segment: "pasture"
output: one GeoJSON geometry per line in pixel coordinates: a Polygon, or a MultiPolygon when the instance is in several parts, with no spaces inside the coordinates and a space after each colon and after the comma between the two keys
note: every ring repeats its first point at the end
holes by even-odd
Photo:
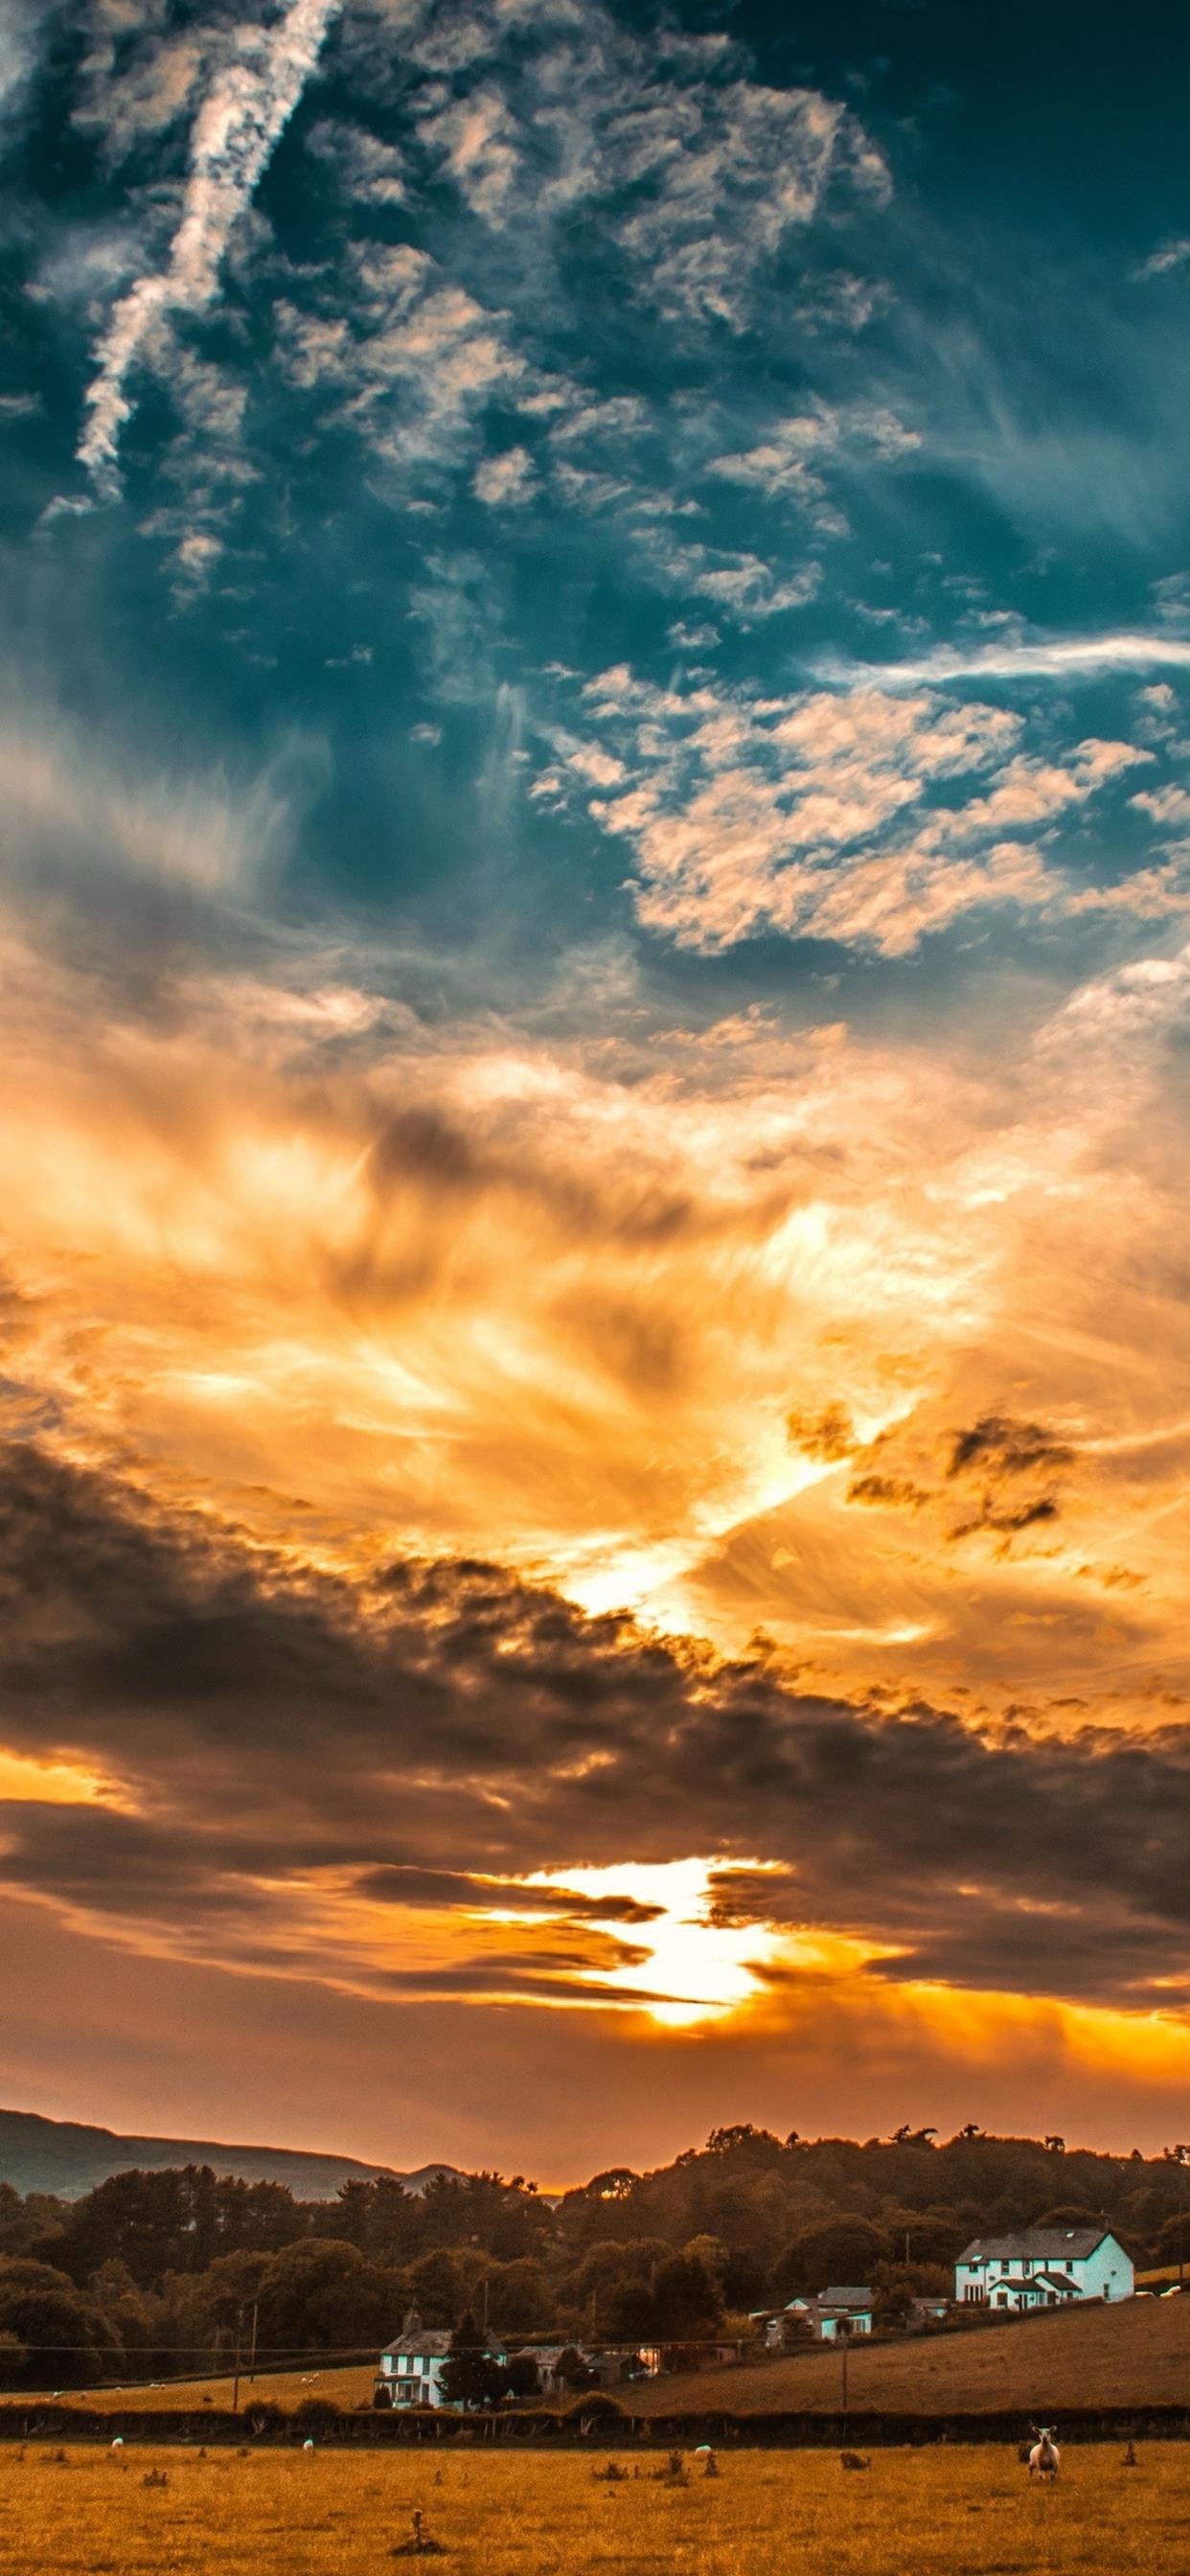
{"type": "MultiPolygon", "coordinates": [[[[972,2331],[886,2342],[854,2341],[848,2358],[851,2405],[859,2413],[922,2414],[1019,2412],[1025,2422],[1082,2407],[1128,2410],[1186,2403],[1190,2388],[1190,2298],[1186,2298],[1136,2300],[1105,2308],[1097,2303],[972,2331]]],[[[617,2393],[626,2413],[663,2416],[838,2411],[842,2364],[838,2350],[817,2347],[786,2358],[637,2383],[617,2393]]],[[[307,2365],[300,2370],[240,2379],[240,2409],[255,2399],[291,2409],[309,2398],[329,2399],[346,2411],[371,2405],[374,2365],[307,2365]]],[[[133,2385],[66,2394],[61,2403],[116,2412],[144,2404],[163,2412],[193,2412],[203,2405],[230,2407],[231,2378],[208,2376],[151,2387],[133,2385]]]]}
{"type": "MultiPolygon", "coordinates": [[[[853,2339],[848,2364],[851,2407],[857,2411],[932,2414],[1018,2411],[1028,2420],[1057,2419],[1074,2407],[1123,2409],[1186,2404],[1190,2385],[1190,2297],[1131,2300],[1109,2307],[1096,2302],[971,2330],[885,2342],[853,2339]]],[[[788,2357],[646,2383],[632,2398],[633,2412],[658,2415],[837,2411],[842,2382],[839,2350],[820,2346],[788,2357]]]]}
{"type": "Polygon", "coordinates": [[[863,2474],[843,2471],[836,2453],[727,2453],[714,2480],[688,2452],[678,2482],[667,2477],[665,2454],[620,2455],[623,2479],[608,2480],[575,2454],[450,2457],[436,2465],[407,2455],[179,2450],[33,2447],[0,2450],[0,2576],[318,2576],[400,2576],[415,2511],[425,2536],[439,2543],[441,2576],[823,2576],[1055,2576],[1185,2576],[1190,2508],[1190,2447],[1142,2446],[1136,2469],[1123,2468],[1121,2445],[1066,2449],[1060,2481],[1048,2490],[1032,2486],[1011,2450],[934,2447],[874,2454],[863,2474]]]}

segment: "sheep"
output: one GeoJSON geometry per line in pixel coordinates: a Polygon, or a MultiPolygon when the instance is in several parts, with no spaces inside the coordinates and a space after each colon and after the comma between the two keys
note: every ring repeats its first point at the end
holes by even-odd
{"type": "Polygon", "coordinates": [[[1028,2455],[1028,2462],[1030,2478],[1039,2477],[1045,2483],[1057,2477],[1060,2465],[1060,2453],[1054,2438],[1055,2427],[1033,2427],[1037,2438],[1028,2455]]]}

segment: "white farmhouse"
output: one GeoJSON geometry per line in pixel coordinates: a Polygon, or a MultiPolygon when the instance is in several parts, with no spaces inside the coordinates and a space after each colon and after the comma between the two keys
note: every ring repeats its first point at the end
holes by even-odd
{"type": "MultiPolygon", "coordinates": [[[[374,2407],[444,2406],[452,2402],[443,2394],[442,2377],[452,2344],[451,2330],[426,2328],[414,2311],[406,2317],[401,2333],[382,2353],[374,2386],[374,2407]]],[[[484,2348],[487,2358],[500,2362],[507,2360],[507,2348],[499,2339],[485,2339],[484,2348]]]]}
{"type": "Polygon", "coordinates": [[[1110,2230],[1093,2222],[1083,2227],[1059,2228],[1034,2227],[1010,2234],[973,2240],[958,2258],[955,2269],[955,2296],[958,2303],[983,2305],[1017,2314],[1087,2300],[1117,2301],[1134,2295],[1134,2265],[1110,2230]]]}

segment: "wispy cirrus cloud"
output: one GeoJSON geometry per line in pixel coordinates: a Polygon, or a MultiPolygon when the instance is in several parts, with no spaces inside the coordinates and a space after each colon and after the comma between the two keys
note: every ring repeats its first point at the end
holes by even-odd
{"type": "Polygon", "coordinates": [[[818,665],[822,676],[838,686],[897,688],[937,684],[960,678],[1016,679],[1030,677],[1072,680],[1080,676],[1163,667],[1190,668],[1190,640],[1159,631],[1149,634],[1128,631],[1093,635],[1015,639],[958,647],[938,645],[925,654],[877,665],[826,658],[818,665]]]}
{"type": "Polygon", "coordinates": [[[50,0],[0,0],[0,142],[6,140],[7,128],[19,109],[28,82],[39,56],[42,39],[50,18],[50,0]]]}
{"type": "Polygon", "coordinates": [[[1143,280],[1167,274],[1185,265],[1190,259],[1190,236],[1178,235],[1167,239],[1152,252],[1134,273],[1137,280],[1143,280]]]}

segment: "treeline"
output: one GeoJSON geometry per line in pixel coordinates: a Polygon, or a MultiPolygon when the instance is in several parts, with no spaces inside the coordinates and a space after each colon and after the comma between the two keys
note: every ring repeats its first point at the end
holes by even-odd
{"type": "Polygon", "coordinates": [[[744,2124],[714,2131],[706,2145],[651,2173],[613,2167],[555,2201],[521,2178],[488,2173],[436,2181],[418,2194],[393,2181],[348,2182],[333,2202],[297,2200],[284,2185],[217,2177],[208,2167],[118,2174],[74,2204],[0,2185],[0,2386],[60,2388],[223,2370],[254,2341],[259,2365],[381,2349],[413,2307],[427,2324],[455,2328],[470,2311],[507,2339],[545,2333],[562,2342],[698,2342],[743,2329],[748,2311],[841,2281],[873,2284],[884,2324],[901,2322],[915,2293],[950,2289],[953,2260],[969,2237],[1035,2224],[1109,2223],[1139,2266],[1190,2256],[1190,2176],[1180,2150],[1121,2158],[1065,2149],[1063,2142],[992,2138],[972,2128],[941,2145],[926,2131],[866,2142],[777,2136],[744,2124]]]}

